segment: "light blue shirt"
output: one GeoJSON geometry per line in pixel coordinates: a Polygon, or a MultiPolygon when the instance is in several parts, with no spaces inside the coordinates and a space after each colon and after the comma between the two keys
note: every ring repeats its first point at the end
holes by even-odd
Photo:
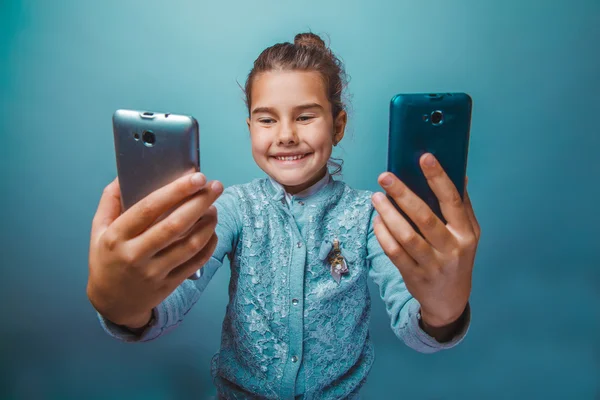
{"type": "Polygon", "coordinates": [[[319,181],[312,185],[308,188],[294,195],[288,193],[280,183],[273,179],[274,178],[269,177],[270,182],[274,187],[277,192],[283,191],[285,203],[289,206],[291,206],[293,202],[293,198],[299,199],[307,197],[317,192],[329,183],[332,178],[327,170],[326,173],[319,181]]]}
{"type": "Polygon", "coordinates": [[[215,204],[219,220],[216,230],[219,241],[212,258],[201,270],[201,277],[196,281],[186,280],[154,310],[154,320],[141,335],[136,335],[99,316],[103,327],[111,336],[126,341],[150,341],[176,327],[196,302],[227,255],[230,261],[229,301],[223,323],[221,347],[210,362],[213,381],[220,395],[232,399],[262,398],[273,399],[325,399],[356,398],[374,362],[374,350],[369,331],[371,301],[367,283],[370,278],[376,283],[390,319],[392,332],[407,345],[419,352],[430,353],[453,347],[462,341],[470,324],[470,311],[468,307],[465,324],[455,338],[440,344],[419,327],[419,304],[408,291],[398,270],[384,253],[373,231],[373,219],[376,214],[371,202],[372,192],[353,189],[327,175],[311,189],[287,199],[282,186],[267,179],[257,179],[247,184],[228,187],[215,204]],[[332,276],[329,254],[336,239],[349,270],[338,283],[332,276]]]}

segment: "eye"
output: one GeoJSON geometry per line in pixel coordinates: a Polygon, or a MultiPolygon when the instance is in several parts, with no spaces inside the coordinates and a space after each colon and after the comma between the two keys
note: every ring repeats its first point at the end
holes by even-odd
{"type": "Polygon", "coordinates": [[[260,123],[267,124],[271,124],[275,122],[274,119],[270,118],[262,118],[258,120],[260,123]]]}
{"type": "Polygon", "coordinates": [[[314,118],[314,116],[306,115],[301,115],[303,116],[299,116],[298,119],[300,121],[305,122],[314,118]]]}

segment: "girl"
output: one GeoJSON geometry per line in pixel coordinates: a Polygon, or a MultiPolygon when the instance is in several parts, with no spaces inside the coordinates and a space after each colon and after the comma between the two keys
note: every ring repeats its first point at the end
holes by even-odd
{"type": "Polygon", "coordinates": [[[343,66],[316,34],[297,34],[294,43],[277,44],[262,51],[249,75],[245,86],[253,159],[269,177],[223,189],[217,181],[205,186],[202,174],[184,177],[155,192],[119,217],[118,181],[106,188],[93,223],[88,294],[107,333],[123,341],[151,341],[178,325],[199,298],[226,255],[231,263],[229,302],[223,323],[221,349],[212,359],[211,372],[220,398],[317,399],[357,398],[375,358],[369,333],[370,303],[368,277],[377,284],[391,320],[392,331],[410,347],[425,354],[453,347],[465,337],[470,321],[469,299],[473,264],[480,231],[467,194],[463,203],[453,184],[430,153],[422,157],[421,166],[448,222],[444,225],[426,205],[391,173],[383,173],[377,181],[416,223],[424,236],[419,236],[383,194],[352,189],[331,176],[327,168],[333,148],[343,139],[347,117],[341,97],[344,80],[343,66]],[[162,213],[179,203],[183,204],[160,223],[151,225],[162,213]],[[201,277],[195,281],[185,279],[200,267],[201,277]]]}

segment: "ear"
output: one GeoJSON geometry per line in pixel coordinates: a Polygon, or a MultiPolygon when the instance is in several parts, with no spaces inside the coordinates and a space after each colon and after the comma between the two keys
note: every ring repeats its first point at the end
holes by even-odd
{"type": "Polygon", "coordinates": [[[248,128],[249,131],[250,129],[250,118],[247,118],[246,120],[248,128]]]}
{"type": "Polygon", "coordinates": [[[344,111],[340,111],[336,118],[334,122],[334,133],[333,142],[336,146],[342,139],[344,135],[347,122],[347,113],[344,111]]]}

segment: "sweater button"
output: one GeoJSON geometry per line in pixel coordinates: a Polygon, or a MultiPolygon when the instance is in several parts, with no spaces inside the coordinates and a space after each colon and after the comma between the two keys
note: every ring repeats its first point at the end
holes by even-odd
{"type": "Polygon", "coordinates": [[[301,248],[302,246],[302,242],[298,242],[297,245],[298,248],[301,248]]]}
{"type": "Polygon", "coordinates": [[[293,299],[292,302],[293,305],[297,305],[299,301],[297,300],[299,299],[293,299]]]}
{"type": "Polygon", "coordinates": [[[296,363],[298,361],[298,357],[294,355],[291,359],[293,363],[296,363]]]}
{"type": "Polygon", "coordinates": [[[302,206],[304,206],[305,203],[302,201],[298,201],[298,204],[302,206]]]}

